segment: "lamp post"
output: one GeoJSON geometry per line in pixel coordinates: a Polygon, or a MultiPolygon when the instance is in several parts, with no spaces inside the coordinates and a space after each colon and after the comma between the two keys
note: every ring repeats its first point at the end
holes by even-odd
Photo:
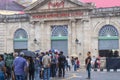
{"type": "Polygon", "coordinates": [[[35,44],[37,43],[37,39],[36,38],[33,40],[35,44]]]}
{"type": "MultiPolygon", "coordinates": [[[[75,42],[76,44],[76,51],[78,55],[78,44],[79,45],[81,45],[80,41],[76,38],[75,42]]],[[[80,53],[79,53],[80,56],[82,54],[80,53]]]]}
{"type": "Polygon", "coordinates": [[[37,45],[39,49],[40,51],[40,42],[38,42],[38,40],[36,38],[33,40],[36,45],[37,45]]]}
{"type": "Polygon", "coordinates": [[[76,44],[80,41],[76,38],[75,43],[76,41],[76,44]]]}
{"type": "Polygon", "coordinates": [[[82,45],[81,44],[77,38],[76,37],[76,41],[75,39],[76,44],[82,45]]]}

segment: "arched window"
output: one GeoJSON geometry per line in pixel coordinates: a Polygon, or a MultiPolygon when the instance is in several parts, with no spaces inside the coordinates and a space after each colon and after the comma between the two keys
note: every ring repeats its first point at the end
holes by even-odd
{"type": "Polygon", "coordinates": [[[51,27],[51,49],[54,49],[60,51],[62,51],[66,54],[63,54],[67,56],[68,54],[68,25],[54,25],[52,26],[51,27]]]}
{"type": "Polygon", "coordinates": [[[62,25],[57,26],[59,25],[55,26],[52,26],[52,36],[51,34],[52,37],[57,36],[59,37],[64,36],[68,36],[68,29],[66,25],[62,26],[64,25],[60,26],[62,25]]]}
{"type": "Polygon", "coordinates": [[[118,36],[119,35],[117,30],[114,26],[110,25],[107,25],[103,26],[99,32],[99,36],[108,36],[106,37],[114,36],[118,36]]]}
{"type": "Polygon", "coordinates": [[[25,38],[23,39],[28,38],[27,33],[24,29],[18,29],[15,33],[14,35],[14,39],[22,39],[25,38]]]}
{"type": "Polygon", "coordinates": [[[117,50],[119,49],[119,35],[118,31],[114,26],[110,25],[106,25],[104,26],[100,29],[99,34],[98,44],[99,46],[98,45],[99,51],[99,56],[104,57],[109,57],[110,55],[109,56],[110,51],[117,50]]]}
{"type": "Polygon", "coordinates": [[[14,50],[15,52],[19,52],[23,50],[27,50],[28,48],[28,37],[27,32],[23,29],[19,29],[15,31],[14,36],[14,50]]]}

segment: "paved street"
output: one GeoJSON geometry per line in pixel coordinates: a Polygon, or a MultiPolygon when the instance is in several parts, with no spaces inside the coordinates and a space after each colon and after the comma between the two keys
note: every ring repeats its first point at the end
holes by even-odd
{"type": "MultiPolygon", "coordinates": [[[[99,72],[92,71],[92,78],[90,80],[120,80],[120,71],[116,72],[112,71],[111,72],[103,71],[104,72],[97,71],[99,72]]],[[[77,72],[72,71],[66,72],[66,74],[65,78],[56,78],[50,80],[87,80],[89,79],[86,79],[87,75],[88,74],[84,71],[86,70],[81,70],[79,71],[75,71],[77,72]]],[[[44,79],[40,79],[36,77],[35,76],[36,79],[34,80],[42,80],[44,79]]]]}
{"type": "MultiPolygon", "coordinates": [[[[105,71],[103,72],[96,72],[92,71],[92,76],[91,80],[120,80],[120,72],[119,71],[117,72],[112,72],[114,71],[110,72],[105,71]]],[[[66,75],[67,76],[63,79],[64,78],[58,79],[54,79],[56,80],[88,80],[86,79],[87,75],[85,71],[80,71],[74,72],[70,71],[72,72],[67,72],[66,75]]]]}

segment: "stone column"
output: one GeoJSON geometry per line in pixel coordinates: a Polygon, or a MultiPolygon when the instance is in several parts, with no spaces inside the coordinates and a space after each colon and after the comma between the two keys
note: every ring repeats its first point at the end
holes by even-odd
{"type": "Polygon", "coordinates": [[[41,40],[40,39],[41,33],[40,29],[41,30],[40,28],[41,22],[37,22],[36,24],[35,31],[35,37],[37,41],[35,45],[36,46],[36,50],[40,50],[41,48],[41,40]]]}
{"type": "Polygon", "coordinates": [[[51,49],[51,24],[48,23],[50,22],[46,22],[44,25],[44,37],[42,38],[44,38],[43,42],[44,40],[43,44],[44,42],[44,51],[49,51],[47,50],[51,49]]]}
{"type": "Polygon", "coordinates": [[[71,36],[70,34],[70,40],[69,44],[72,44],[70,46],[70,50],[71,54],[69,55],[77,55],[77,51],[75,50],[77,50],[77,46],[75,42],[76,38],[76,20],[75,19],[71,19],[70,21],[70,25],[71,31],[70,32],[71,36]]]}
{"type": "Polygon", "coordinates": [[[34,21],[32,22],[30,22],[29,25],[30,27],[29,28],[28,41],[28,50],[35,51],[35,45],[34,41],[35,37],[35,29],[36,25],[34,21]]]}
{"type": "Polygon", "coordinates": [[[91,44],[92,48],[91,53],[92,51],[92,58],[93,56],[98,57],[99,56],[99,52],[98,45],[99,47],[98,43],[99,39],[98,40],[99,36],[97,34],[93,33],[92,32],[91,39],[92,43],[91,44]]]}
{"type": "Polygon", "coordinates": [[[44,40],[45,34],[44,36],[45,32],[44,21],[40,21],[40,35],[39,33],[40,39],[40,44],[41,46],[40,47],[41,51],[44,51],[45,41],[44,40]]]}
{"type": "Polygon", "coordinates": [[[81,59],[82,57],[81,61],[82,59],[81,64],[84,65],[85,64],[84,61],[85,63],[85,59],[87,55],[87,52],[91,50],[90,47],[91,42],[90,35],[91,35],[90,30],[90,25],[89,20],[83,19],[81,21],[82,25],[82,29],[83,37],[82,45],[83,49],[82,51],[83,51],[82,55],[81,59]]]}

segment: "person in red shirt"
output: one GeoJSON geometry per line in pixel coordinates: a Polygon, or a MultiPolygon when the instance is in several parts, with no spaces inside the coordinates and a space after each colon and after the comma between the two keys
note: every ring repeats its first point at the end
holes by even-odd
{"type": "Polygon", "coordinates": [[[77,69],[80,68],[80,61],[78,60],[78,56],[76,59],[77,59],[77,69]]]}

